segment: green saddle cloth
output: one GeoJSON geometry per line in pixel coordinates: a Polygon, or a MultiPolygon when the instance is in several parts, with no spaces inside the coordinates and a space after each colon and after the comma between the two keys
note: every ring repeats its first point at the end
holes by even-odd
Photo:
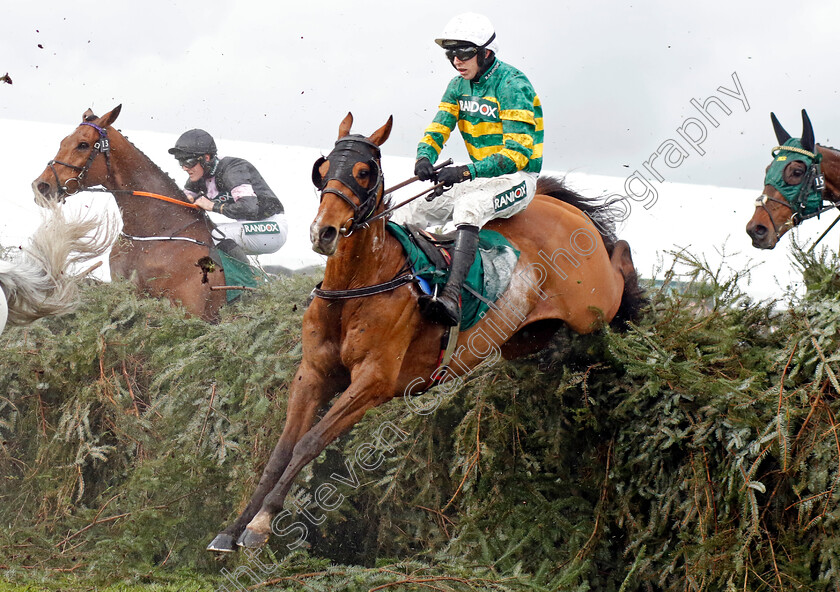
{"type": "MultiPolygon", "coordinates": [[[[255,288],[261,283],[268,280],[267,275],[262,271],[237,259],[231,257],[220,249],[216,250],[221,259],[225,277],[225,284],[228,286],[241,286],[255,288]]],[[[226,301],[230,303],[242,294],[243,290],[226,290],[226,301]]]]}
{"type": "MultiPolygon", "coordinates": [[[[461,293],[462,309],[460,329],[465,330],[475,325],[489,308],[485,301],[493,302],[507,289],[520,252],[513,248],[504,236],[495,231],[482,229],[479,233],[478,253],[467,276],[461,293]],[[484,300],[475,296],[477,292],[484,300]]],[[[437,268],[425,253],[417,246],[409,233],[403,226],[388,221],[387,228],[403,247],[415,275],[427,281],[432,290],[439,285],[438,292],[442,289],[449,275],[449,270],[437,268]]]]}

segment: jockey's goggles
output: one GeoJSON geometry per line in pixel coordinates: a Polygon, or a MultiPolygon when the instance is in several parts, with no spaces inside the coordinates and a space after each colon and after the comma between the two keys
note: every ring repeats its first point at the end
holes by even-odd
{"type": "Polygon", "coordinates": [[[446,57],[447,57],[451,63],[456,57],[463,62],[470,60],[477,55],[480,48],[474,45],[466,45],[450,48],[445,50],[446,57]]]}
{"type": "Polygon", "coordinates": [[[200,157],[192,156],[187,157],[181,157],[176,159],[182,168],[192,168],[200,161],[200,157]]]}

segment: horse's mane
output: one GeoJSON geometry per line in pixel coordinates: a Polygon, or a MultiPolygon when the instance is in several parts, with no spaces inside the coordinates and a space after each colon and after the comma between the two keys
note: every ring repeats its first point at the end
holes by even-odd
{"type": "Polygon", "coordinates": [[[541,175],[537,182],[536,193],[550,196],[575,207],[587,215],[593,222],[598,229],[604,241],[607,251],[611,254],[617,238],[615,232],[616,222],[621,213],[612,204],[601,197],[585,197],[570,189],[565,183],[565,178],[541,175]]]}
{"type": "MultiPolygon", "coordinates": [[[[548,176],[539,176],[537,184],[537,193],[547,195],[574,206],[586,214],[593,222],[598,229],[601,235],[608,254],[612,255],[615,245],[618,240],[615,234],[615,223],[620,220],[625,211],[615,206],[614,202],[602,197],[591,198],[582,196],[566,186],[563,178],[548,176]]],[[[635,269],[629,274],[625,274],[625,281],[623,294],[620,306],[610,325],[619,330],[625,330],[628,326],[628,321],[635,321],[641,313],[642,309],[648,302],[643,289],[639,283],[638,276],[635,269]]]]}
{"type": "Polygon", "coordinates": [[[72,311],[77,304],[77,290],[79,282],[85,274],[71,274],[71,268],[102,255],[110,248],[117,235],[118,223],[110,218],[102,220],[94,216],[70,220],[65,219],[61,208],[54,204],[44,204],[50,211],[50,216],[46,218],[30,239],[27,247],[19,251],[20,255],[11,260],[0,259],[0,286],[8,303],[8,319],[11,324],[26,324],[44,316],[62,314],[72,311]]]}
{"type": "Polygon", "coordinates": [[[121,130],[117,130],[127,143],[150,163],[151,163],[158,172],[171,184],[173,189],[177,192],[177,197],[183,201],[188,201],[187,197],[183,190],[176,181],[140,149],[135,144],[129,140],[128,136],[122,133],[121,130]]]}
{"type": "MultiPolygon", "coordinates": [[[[112,128],[120,134],[126,141],[129,145],[148,161],[169,181],[178,192],[179,196],[185,198],[182,200],[187,201],[185,194],[183,192],[175,180],[164,171],[149,157],[132,142],[129,139],[122,131],[116,128],[112,128]]],[[[91,114],[85,118],[85,121],[90,122],[94,121],[99,118],[97,115],[91,114]]]]}

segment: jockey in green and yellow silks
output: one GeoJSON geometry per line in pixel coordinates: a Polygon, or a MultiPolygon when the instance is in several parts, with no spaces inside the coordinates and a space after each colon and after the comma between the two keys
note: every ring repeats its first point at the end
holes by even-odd
{"type": "Polygon", "coordinates": [[[439,297],[421,296],[421,310],[427,318],[445,325],[457,325],[460,319],[460,292],[464,278],[475,257],[479,229],[490,220],[509,217],[525,209],[535,195],[536,181],[542,165],[543,137],[543,119],[541,103],[531,83],[522,72],[498,59],[494,28],[487,17],[467,12],[452,19],[436,41],[459,74],[447,86],[437,112],[418,146],[415,173],[421,180],[435,180],[451,187],[433,201],[417,200],[395,213],[393,220],[399,223],[411,222],[424,226],[440,226],[451,220],[458,229],[449,280],[439,297]],[[472,161],[468,164],[445,167],[436,172],[432,166],[457,125],[472,161]]]}

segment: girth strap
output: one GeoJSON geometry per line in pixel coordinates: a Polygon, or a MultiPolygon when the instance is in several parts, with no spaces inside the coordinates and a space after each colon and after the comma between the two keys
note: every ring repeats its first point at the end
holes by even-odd
{"type": "Polygon", "coordinates": [[[119,236],[134,241],[184,241],[203,246],[209,246],[205,242],[195,239],[187,237],[168,236],[147,236],[143,237],[131,235],[121,232],[119,236]]]}
{"type": "Polygon", "coordinates": [[[350,299],[369,296],[390,291],[407,284],[414,282],[416,279],[414,275],[409,272],[386,282],[370,286],[360,288],[341,290],[325,290],[321,289],[322,282],[319,282],[313,292],[318,297],[328,300],[350,299]]]}

